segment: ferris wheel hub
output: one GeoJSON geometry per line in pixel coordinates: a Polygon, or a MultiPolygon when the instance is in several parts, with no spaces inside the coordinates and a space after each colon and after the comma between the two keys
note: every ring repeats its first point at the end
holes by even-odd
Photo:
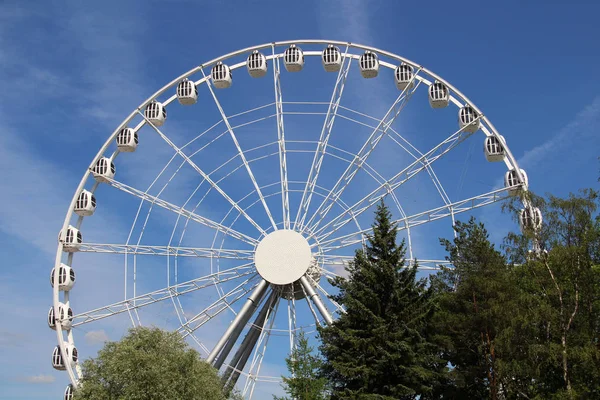
{"type": "Polygon", "coordinates": [[[309,243],[300,233],[292,230],[283,229],[272,232],[263,238],[257,246],[254,257],[256,269],[261,276],[271,284],[281,285],[292,284],[303,276],[308,270],[311,265],[312,259],[312,255],[309,243]]]}

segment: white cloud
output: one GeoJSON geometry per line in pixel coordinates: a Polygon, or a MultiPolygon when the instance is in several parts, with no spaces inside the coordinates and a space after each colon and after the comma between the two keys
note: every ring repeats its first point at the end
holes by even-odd
{"type": "Polygon", "coordinates": [[[520,167],[524,168],[533,166],[548,156],[552,153],[563,150],[566,146],[570,147],[574,144],[579,146],[586,144],[586,138],[598,135],[598,127],[600,123],[600,96],[597,96],[592,102],[583,109],[565,126],[549,139],[545,142],[525,152],[523,156],[518,159],[518,163],[520,167]]]}
{"type": "Polygon", "coordinates": [[[33,384],[49,384],[54,382],[55,381],[55,377],[51,375],[47,375],[39,374],[41,375],[28,376],[23,379],[25,382],[33,384]]]}
{"type": "Polygon", "coordinates": [[[109,338],[107,334],[104,330],[98,330],[96,331],[90,331],[85,334],[85,339],[87,344],[94,344],[103,343],[109,341],[109,338]]]}

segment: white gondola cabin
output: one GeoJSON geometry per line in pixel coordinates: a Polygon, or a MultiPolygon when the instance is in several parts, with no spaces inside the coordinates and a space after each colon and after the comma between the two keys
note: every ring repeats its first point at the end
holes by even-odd
{"type": "Polygon", "coordinates": [[[266,74],[268,69],[267,62],[265,55],[256,50],[248,56],[246,65],[248,72],[251,77],[256,78],[264,77],[266,74]]]}
{"type": "Polygon", "coordinates": [[[75,346],[65,343],[66,354],[64,358],[62,354],[61,355],[60,346],[57,345],[54,349],[52,356],[52,364],[55,369],[60,370],[66,370],[67,362],[71,367],[75,367],[78,359],[78,352],[75,346]]]}
{"type": "MultiPolygon", "coordinates": [[[[76,277],[74,270],[69,266],[65,264],[61,263],[59,267],[59,274],[58,278],[59,286],[59,290],[68,291],[72,289],[75,283],[76,277]]],[[[54,283],[55,273],[56,268],[53,268],[50,275],[50,282],[52,287],[54,287],[54,283]]]]}
{"type": "Polygon", "coordinates": [[[333,45],[328,45],[328,47],[323,50],[322,55],[322,64],[326,72],[336,72],[341,69],[342,61],[342,56],[339,48],[333,45]]]}
{"type": "Polygon", "coordinates": [[[146,119],[155,126],[158,127],[162,126],[166,120],[167,114],[166,107],[161,103],[157,101],[153,101],[146,106],[144,114],[146,119]]]}
{"type": "Polygon", "coordinates": [[[443,108],[449,105],[449,90],[447,86],[440,82],[437,81],[430,85],[429,90],[429,103],[432,108],[443,108]]]}
{"type": "Polygon", "coordinates": [[[138,136],[134,129],[128,127],[121,129],[117,135],[116,141],[119,151],[124,152],[134,152],[138,145],[138,136]]]}
{"type": "Polygon", "coordinates": [[[56,319],[54,306],[49,309],[47,320],[48,325],[51,329],[56,330],[56,326],[57,320],[60,321],[62,329],[70,330],[72,326],[73,316],[73,312],[71,308],[60,302],[59,306],[59,310],[60,318],[56,319]]]}
{"type": "Polygon", "coordinates": [[[63,231],[60,231],[58,236],[59,242],[63,239],[63,251],[68,252],[78,252],[79,246],[82,242],[82,235],[80,231],[73,226],[69,225],[63,237],[63,231]]]}
{"type": "MultiPolygon", "coordinates": [[[[520,180],[517,174],[516,170],[512,169],[507,171],[505,175],[504,183],[506,188],[518,186],[522,186],[524,190],[527,190],[528,183],[528,179],[526,173],[522,168],[520,171],[523,177],[523,181],[520,180]]],[[[508,190],[509,195],[513,196],[517,194],[521,188],[517,187],[508,190]]]]}
{"type": "Polygon", "coordinates": [[[412,66],[407,64],[403,63],[396,67],[394,75],[395,79],[395,84],[399,90],[404,90],[413,86],[414,71],[412,66]]]}
{"type": "Polygon", "coordinates": [[[230,68],[226,65],[219,61],[216,65],[214,65],[211,71],[211,78],[213,83],[216,88],[221,89],[225,89],[231,87],[232,83],[232,72],[230,68]]]}
{"type": "Polygon", "coordinates": [[[474,133],[480,129],[480,121],[478,113],[469,105],[465,105],[464,107],[460,108],[458,114],[459,128],[465,132],[474,133]]]}
{"type": "Polygon", "coordinates": [[[538,231],[542,226],[542,215],[540,209],[536,207],[527,207],[522,209],[519,217],[520,227],[523,232],[534,231],[538,231]]]}
{"type": "Polygon", "coordinates": [[[194,105],[197,101],[198,95],[198,91],[193,81],[191,81],[186,78],[180,82],[177,87],[176,92],[179,103],[183,105],[194,105]]]}
{"type": "Polygon", "coordinates": [[[484,151],[487,161],[492,162],[496,162],[503,161],[505,157],[505,150],[504,146],[505,142],[502,136],[499,138],[495,136],[487,136],[484,142],[484,151]]]}
{"type": "Polygon", "coordinates": [[[114,164],[111,159],[106,157],[102,157],[97,161],[95,165],[92,169],[92,173],[97,182],[107,182],[114,178],[116,170],[114,164]]]}
{"type": "Polygon", "coordinates": [[[304,65],[304,56],[303,52],[300,48],[295,45],[292,45],[284,51],[284,63],[285,69],[289,72],[298,72],[302,70],[304,65]]]}
{"type": "Polygon", "coordinates": [[[70,384],[65,388],[63,400],[73,400],[74,396],[74,389],[72,384],[70,384]]]}
{"type": "Polygon", "coordinates": [[[85,217],[93,215],[95,211],[96,207],[96,199],[94,194],[84,189],[80,193],[77,199],[74,207],[74,211],[77,215],[85,217]]]}
{"type": "Polygon", "coordinates": [[[542,249],[536,248],[538,249],[532,249],[528,250],[526,257],[528,261],[533,261],[541,259],[545,259],[548,255],[548,251],[546,249],[542,249]]]}
{"type": "Polygon", "coordinates": [[[379,68],[379,62],[377,54],[367,51],[362,54],[359,60],[359,64],[360,72],[363,78],[374,78],[378,76],[379,68]]]}

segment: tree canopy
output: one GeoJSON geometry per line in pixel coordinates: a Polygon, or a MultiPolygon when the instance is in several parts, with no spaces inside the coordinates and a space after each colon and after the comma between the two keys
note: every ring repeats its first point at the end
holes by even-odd
{"type": "Polygon", "coordinates": [[[334,300],[345,305],[347,312],[341,315],[332,325],[319,329],[322,344],[320,349],[324,357],[323,374],[332,383],[332,398],[413,399],[430,392],[436,375],[433,347],[426,339],[425,333],[432,310],[429,293],[426,288],[426,280],[416,280],[417,265],[407,266],[405,262],[405,243],[396,244],[397,228],[391,221],[391,214],[383,202],[377,206],[372,235],[368,235],[368,241],[364,249],[356,251],[355,258],[347,268],[348,279],[337,277],[331,283],[339,289],[339,294],[333,296],[334,300]]]}
{"type": "Polygon", "coordinates": [[[114,399],[125,400],[153,400],[176,399],[221,400],[225,398],[217,371],[207,363],[200,359],[199,354],[188,346],[177,332],[166,332],[156,328],[137,327],[131,329],[123,339],[117,342],[107,342],[96,358],[87,360],[82,364],[83,376],[80,387],[76,390],[74,398],[78,400],[110,400],[114,399]]]}
{"type": "MultiPolygon", "coordinates": [[[[314,352],[314,348],[309,345],[308,339],[302,330],[296,337],[296,343],[295,347],[291,353],[286,359],[286,363],[290,376],[283,378],[283,387],[290,399],[299,400],[325,400],[329,398],[329,384],[326,378],[320,375],[323,362],[320,356],[314,352]]],[[[274,396],[274,400],[288,400],[288,397],[278,397],[274,396]]]]}

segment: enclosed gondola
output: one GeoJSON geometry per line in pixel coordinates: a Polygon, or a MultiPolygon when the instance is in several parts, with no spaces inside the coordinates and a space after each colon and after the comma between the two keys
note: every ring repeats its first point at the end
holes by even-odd
{"type": "Polygon", "coordinates": [[[487,136],[484,142],[484,151],[487,161],[494,162],[503,161],[506,155],[504,145],[504,139],[501,135],[499,138],[495,136],[487,136]]]}
{"type": "Polygon", "coordinates": [[[298,72],[302,70],[304,65],[305,60],[304,59],[304,55],[302,49],[294,45],[292,45],[286,49],[284,53],[284,65],[285,69],[289,72],[298,72]]]}
{"type": "Polygon", "coordinates": [[[119,151],[124,152],[134,152],[138,145],[138,137],[137,133],[131,128],[125,128],[121,129],[117,135],[116,141],[119,151]]]}
{"type": "Polygon", "coordinates": [[[328,45],[328,47],[323,50],[322,55],[322,64],[326,72],[336,72],[340,70],[342,63],[342,56],[339,48],[333,45],[328,45]]]}
{"type": "Polygon", "coordinates": [[[108,182],[114,178],[116,170],[115,166],[111,159],[106,157],[101,157],[96,163],[92,169],[92,173],[95,179],[99,182],[108,182]]]}
{"type": "Polygon", "coordinates": [[[523,169],[520,170],[523,180],[520,179],[517,174],[517,170],[512,169],[507,171],[505,175],[504,183],[506,188],[509,188],[508,193],[512,196],[518,194],[521,189],[527,190],[528,183],[528,179],[526,174],[523,169]]]}
{"type": "Polygon", "coordinates": [[[93,215],[95,211],[96,207],[96,199],[93,193],[84,189],[80,193],[75,203],[74,211],[77,215],[85,217],[93,215]]]}
{"type": "Polygon", "coordinates": [[[162,126],[165,122],[167,117],[167,113],[166,108],[163,104],[157,101],[153,101],[147,105],[145,109],[144,115],[147,120],[155,126],[158,127],[162,126]]]}
{"type": "Polygon", "coordinates": [[[376,53],[369,51],[367,51],[361,55],[359,60],[359,64],[360,72],[363,78],[374,78],[378,76],[379,68],[379,61],[378,57],[376,53]]]}
{"type": "Polygon", "coordinates": [[[248,72],[251,77],[256,78],[264,77],[266,74],[268,69],[267,62],[265,55],[255,49],[248,57],[246,63],[248,72]]]}
{"type": "Polygon", "coordinates": [[[62,238],[63,247],[63,251],[68,252],[76,252],[79,250],[79,246],[82,242],[82,235],[80,231],[73,226],[69,225],[63,237],[63,231],[60,231],[58,237],[60,243],[62,238]]]}
{"type": "Polygon", "coordinates": [[[474,133],[480,129],[480,121],[478,113],[474,109],[474,108],[468,105],[463,106],[465,107],[460,108],[458,112],[458,116],[459,128],[463,130],[463,132],[474,133]]]}
{"type": "Polygon", "coordinates": [[[441,82],[437,81],[430,85],[429,90],[429,103],[432,108],[443,108],[448,106],[449,102],[449,90],[447,86],[441,82]]]}
{"type": "Polygon", "coordinates": [[[400,90],[404,90],[413,86],[414,75],[414,71],[412,66],[407,64],[403,63],[396,67],[394,74],[396,87],[400,90]]]}
{"type": "MultiPolygon", "coordinates": [[[[73,268],[65,264],[61,263],[59,267],[59,274],[58,278],[59,286],[59,290],[68,291],[72,289],[75,283],[76,277],[75,272],[73,268]]],[[[55,275],[56,268],[53,268],[50,275],[50,282],[52,287],[54,287],[54,283],[55,275]]]]}
{"type": "Polygon", "coordinates": [[[177,87],[176,92],[179,103],[183,105],[194,105],[197,101],[198,95],[198,91],[193,81],[186,78],[180,82],[177,87]]]}
{"type": "Polygon", "coordinates": [[[215,65],[214,65],[211,71],[211,78],[213,83],[216,88],[221,89],[225,89],[231,87],[232,83],[232,72],[228,65],[221,63],[223,62],[219,62],[215,65]]]}

